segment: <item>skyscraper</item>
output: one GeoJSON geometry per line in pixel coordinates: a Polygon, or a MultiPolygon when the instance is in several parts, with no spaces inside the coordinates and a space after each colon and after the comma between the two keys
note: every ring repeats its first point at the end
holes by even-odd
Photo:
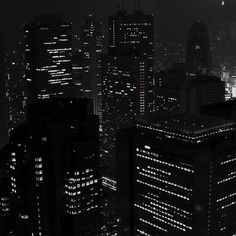
{"type": "Polygon", "coordinates": [[[103,153],[102,164],[115,176],[116,171],[115,154],[115,134],[117,129],[121,127],[127,122],[138,115],[145,115],[148,108],[146,101],[147,87],[145,83],[147,76],[148,65],[146,60],[142,58],[135,58],[124,56],[113,56],[105,55],[102,62],[103,92],[103,123],[104,121],[103,130],[104,134],[103,145],[103,153]]]}
{"type": "Polygon", "coordinates": [[[75,92],[75,96],[81,98],[83,97],[83,56],[81,50],[75,50],[77,51],[73,51],[72,56],[72,73],[75,92]]]}
{"type": "Polygon", "coordinates": [[[203,75],[191,76],[182,69],[178,68],[174,68],[171,70],[161,71],[155,75],[155,103],[156,111],[160,112],[173,111],[178,111],[189,112],[197,114],[201,113],[200,112],[200,108],[205,105],[225,101],[225,83],[219,78],[215,76],[207,75],[203,75]]]}
{"type": "Polygon", "coordinates": [[[102,113],[102,102],[101,73],[101,56],[103,49],[102,25],[102,23],[98,20],[92,15],[89,15],[85,21],[82,25],[81,30],[81,48],[83,56],[83,95],[84,97],[93,99],[94,105],[94,113],[99,115],[101,121],[102,113]]]}
{"type": "Polygon", "coordinates": [[[9,111],[8,107],[7,80],[7,75],[6,56],[6,41],[5,34],[0,32],[0,89],[1,87],[0,96],[0,134],[1,132],[0,139],[0,148],[8,142],[8,129],[9,111]]]}
{"type": "Polygon", "coordinates": [[[92,102],[86,99],[49,99],[46,101],[40,101],[29,106],[27,120],[26,124],[19,126],[12,131],[10,141],[9,154],[8,158],[10,165],[11,200],[13,203],[12,210],[15,221],[15,225],[13,228],[13,235],[21,236],[32,235],[100,235],[101,221],[100,167],[99,148],[98,117],[92,114],[92,102]]]}
{"type": "Polygon", "coordinates": [[[199,21],[192,24],[190,30],[188,37],[187,43],[186,62],[186,63],[189,68],[190,72],[195,73],[201,73],[206,74],[211,71],[211,49],[210,42],[209,33],[207,30],[205,25],[200,21],[199,21]]]}
{"type": "Polygon", "coordinates": [[[121,222],[121,229],[122,235],[234,235],[236,231],[236,226],[234,221],[236,209],[235,172],[235,157],[236,153],[235,144],[235,122],[209,117],[192,115],[184,113],[168,113],[166,114],[157,114],[151,117],[142,117],[135,120],[133,128],[123,129],[118,134],[117,156],[119,172],[118,187],[121,222]]]}
{"type": "Polygon", "coordinates": [[[154,38],[153,19],[153,15],[147,15],[142,12],[138,7],[133,13],[129,14],[121,6],[121,9],[118,8],[117,14],[109,17],[109,53],[118,55],[120,54],[125,55],[123,54],[131,55],[134,57],[142,57],[147,59],[148,67],[148,71],[147,78],[144,80],[148,87],[148,93],[145,95],[148,108],[147,112],[153,112],[154,106],[154,99],[153,88],[154,82],[153,78],[154,64],[154,38]]]}
{"type": "Polygon", "coordinates": [[[25,48],[26,74],[28,85],[28,99],[30,103],[38,99],[43,99],[51,97],[65,97],[72,96],[72,60],[71,62],[72,53],[71,24],[66,22],[59,16],[55,15],[56,16],[42,16],[34,17],[33,22],[25,25],[25,48]]]}
{"type": "Polygon", "coordinates": [[[13,50],[8,53],[7,60],[7,72],[8,74],[7,87],[9,106],[9,130],[11,130],[16,127],[19,123],[23,122],[25,118],[25,111],[27,95],[26,94],[26,78],[25,74],[24,53],[24,49],[23,44],[22,42],[18,42],[17,47],[13,50]]]}

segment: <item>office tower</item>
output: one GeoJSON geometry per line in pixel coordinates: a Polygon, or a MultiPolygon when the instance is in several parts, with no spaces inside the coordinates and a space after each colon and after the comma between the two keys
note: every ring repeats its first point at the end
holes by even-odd
{"type": "Polygon", "coordinates": [[[8,110],[7,85],[7,76],[6,57],[6,43],[5,34],[0,32],[0,89],[1,87],[0,96],[0,148],[4,146],[8,141],[8,126],[9,114],[8,110]]]}
{"type": "Polygon", "coordinates": [[[225,82],[221,81],[219,77],[202,75],[197,77],[192,81],[192,86],[194,89],[194,93],[191,97],[190,112],[200,114],[200,108],[205,105],[210,104],[221,102],[225,102],[225,82]]]}
{"type": "Polygon", "coordinates": [[[26,73],[28,89],[29,104],[37,99],[43,99],[51,97],[72,97],[72,64],[71,60],[72,54],[71,24],[66,22],[59,16],[55,15],[51,16],[42,16],[34,17],[33,21],[25,26],[25,51],[26,73]]]}
{"type": "Polygon", "coordinates": [[[225,83],[217,77],[208,75],[204,75],[190,76],[185,71],[177,67],[170,70],[162,71],[155,75],[155,99],[156,111],[160,112],[173,111],[178,111],[189,112],[199,114],[201,106],[213,103],[225,101],[225,83]]]}
{"type": "Polygon", "coordinates": [[[200,21],[193,23],[190,29],[187,42],[186,63],[189,68],[190,72],[195,73],[206,74],[211,71],[211,49],[209,35],[205,25],[200,21]]]}
{"type": "Polygon", "coordinates": [[[109,54],[122,55],[127,54],[128,56],[132,55],[134,57],[142,57],[147,59],[148,67],[148,72],[146,80],[145,80],[148,87],[148,93],[145,95],[147,100],[148,108],[148,112],[153,112],[154,106],[153,90],[154,82],[153,78],[154,64],[153,57],[154,59],[154,44],[153,15],[148,15],[144,14],[144,12],[137,8],[133,13],[129,14],[121,6],[121,9],[118,8],[116,15],[109,16],[109,54]]]}
{"type": "Polygon", "coordinates": [[[138,115],[144,115],[148,107],[146,101],[147,88],[145,82],[147,74],[148,63],[145,59],[139,58],[136,59],[131,57],[119,56],[113,56],[105,55],[102,61],[103,93],[103,120],[104,144],[103,149],[104,147],[103,165],[105,166],[114,174],[116,169],[116,165],[114,157],[115,153],[115,134],[117,129],[123,126],[123,124],[132,120],[132,118],[138,115]]]}
{"type": "Polygon", "coordinates": [[[235,216],[236,212],[235,169],[235,131],[236,127],[234,122],[211,117],[180,113],[165,113],[147,117],[140,117],[135,120],[133,127],[121,130],[118,134],[117,154],[119,174],[118,187],[121,222],[121,235],[229,235],[236,234],[235,216]]]}
{"type": "Polygon", "coordinates": [[[114,232],[114,228],[117,224],[117,219],[109,216],[116,214],[115,207],[117,203],[115,198],[116,186],[116,169],[115,150],[116,140],[115,135],[118,128],[123,127],[124,123],[128,122],[138,115],[144,115],[146,111],[147,107],[146,99],[145,95],[147,94],[147,87],[145,83],[145,78],[147,78],[148,64],[146,58],[135,58],[124,56],[120,56],[104,55],[102,60],[103,96],[103,116],[102,153],[101,163],[103,172],[102,182],[104,189],[104,208],[106,212],[105,214],[108,219],[110,227],[109,232],[114,232]]]}
{"type": "Polygon", "coordinates": [[[94,105],[94,113],[99,115],[101,122],[102,112],[102,102],[101,73],[101,56],[103,49],[102,25],[103,24],[99,21],[93,15],[89,15],[85,21],[82,25],[81,30],[81,48],[83,56],[83,95],[85,98],[89,98],[93,99],[94,105]]]}
{"type": "Polygon", "coordinates": [[[8,145],[7,145],[0,150],[0,235],[7,236],[8,234],[9,236],[12,229],[13,224],[11,216],[12,216],[11,208],[10,193],[11,186],[10,175],[10,163],[8,159],[9,154],[8,151],[9,150],[8,145]]]}
{"type": "Polygon", "coordinates": [[[100,187],[100,171],[98,117],[92,114],[92,102],[86,99],[74,99],[56,98],[39,101],[29,106],[27,116],[27,122],[11,131],[9,157],[11,173],[11,199],[13,203],[12,209],[14,214],[15,226],[13,230],[14,235],[20,236],[35,235],[69,235],[100,235],[100,231],[101,227],[100,222],[101,202],[100,187]]]}
{"type": "Polygon", "coordinates": [[[81,98],[83,97],[83,56],[81,50],[75,50],[77,51],[73,51],[72,56],[72,74],[74,86],[75,94],[76,97],[81,98]]]}
{"type": "Polygon", "coordinates": [[[7,72],[8,74],[7,87],[9,106],[9,130],[11,130],[16,127],[19,123],[23,122],[25,118],[26,96],[26,81],[25,72],[24,55],[24,51],[23,44],[19,41],[15,49],[10,51],[8,54],[7,59],[7,72]]]}

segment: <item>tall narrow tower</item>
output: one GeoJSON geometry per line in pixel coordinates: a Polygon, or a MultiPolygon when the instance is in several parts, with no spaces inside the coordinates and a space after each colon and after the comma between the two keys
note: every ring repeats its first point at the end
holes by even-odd
{"type": "Polygon", "coordinates": [[[86,19],[81,28],[82,53],[83,57],[83,95],[84,97],[93,99],[94,107],[94,113],[99,115],[100,119],[102,114],[101,102],[101,77],[100,72],[101,64],[102,42],[102,23],[96,19],[93,15],[89,15],[86,19]]]}
{"type": "Polygon", "coordinates": [[[199,21],[192,24],[188,37],[187,44],[186,63],[189,67],[192,72],[202,72],[206,74],[206,73],[211,71],[211,51],[209,35],[205,25],[200,21],[199,21]]]}

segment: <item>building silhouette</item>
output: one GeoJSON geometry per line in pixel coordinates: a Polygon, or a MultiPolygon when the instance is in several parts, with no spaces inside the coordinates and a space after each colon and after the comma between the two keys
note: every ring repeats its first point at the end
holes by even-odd
{"type": "Polygon", "coordinates": [[[86,99],[61,99],[61,98],[39,101],[29,106],[28,110],[26,123],[19,126],[11,132],[10,143],[6,148],[8,152],[8,159],[10,170],[11,208],[14,225],[12,227],[12,235],[22,236],[33,235],[100,235],[101,223],[100,163],[99,152],[99,130],[98,117],[93,114],[93,109],[92,102],[86,99]]]}
{"type": "Polygon", "coordinates": [[[99,115],[101,121],[102,113],[102,102],[101,73],[101,55],[103,51],[102,23],[92,15],[89,15],[84,22],[81,27],[81,48],[83,56],[83,95],[85,98],[89,98],[93,99],[94,105],[94,114],[99,115]]]}
{"type": "Polygon", "coordinates": [[[147,78],[147,73],[148,65],[146,60],[142,58],[135,58],[124,56],[111,56],[107,55],[103,57],[102,67],[103,87],[103,123],[104,121],[103,130],[104,134],[103,147],[104,156],[103,157],[103,165],[107,167],[114,175],[116,172],[116,165],[114,157],[115,153],[115,134],[117,129],[123,126],[122,125],[138,115],[144,115],[148,108],[145,96],[148,90],[145,83],[145,79],[147,78]]]}
{"type": "Polygon", "coordinates": [[[26,100],[27,100],[26,89],[25,63],[24,62],[25,57],[24,54],[24,47],[22,42],[18,42],[18,43],[15,49],[7,53],[7,72],[9,76],[8,75],[7,86],[8,97],[9,107],[9,130],[11,130],[17,126],[17,125],[25,120],[26,100]]]}
{"type": "Polygon", "coordinates": [[[117,147],[118,173],[119,214],[121,218],[120,231],[121,235],[232,235],[236,233],[235,216],[235,152],[235,123],[217,118],[181,113],[164,113],[146,117],[142,117],[135,119],[133,126],[118,131],[117,138],[118,142],[117,147]]]}
{"type": "Polygon", "coordinates": [[[157,72],[155,76],[155,107],[157,112],[178,111],[195,113],[196,114],[200,114],[200,108],[205,105],[225,101],[225,84],[219,77],[208,75],[190,75],[182,68],[177,66],[172,68],[174,69],[157,72]]]}
{"type": "Polygon", "coordinates": [[[83,96],[83,55],[81,51],[82,50],[74,50],[72,54],[72,73],[74,88],[75,92],[75,96],[79,98],[82,98],[83,96]]]}
{"type": "Polygon", "coordinates": [[[58,15],[53,15],[51,16],[40,16],[34,17],[32,22],[25,25],[25,54],[26,72],[28,91],[28,97],[29,103],[33,102],[38,99],[43,99],[53,97],[71,97],[73,94],[72,90],[73,86],[72,81],[72,53],[71,24],[66,22],[58,15]]]}
{"type": "Polygon", "coordinates": [[[0,148],[4,146],[8,141],[8,127],[9,113],[7,87],[7,71],[6,56],[7,58],[6,51],[6,39],[5,34],[0,32],[0,86],[1,90],[0,95],[0,105],[1,109],[0,116],[0,134],[1,132],[0,139],[0,148]]]}
{"type": "Polygon", "coordinates": [[[1,185],[0,192],[0,235],[7,236],[11,231],[14,223],[12,219],[12,204],[10,196],[11,192],[10,167],[10,163],[8,158],[9,156],[9,145],[5,145],[0,151],[0,187],[1,185]]]}
{"type": "Polygon", "coordinates": [[[189,33],[187,41],[186,61],[185,61],[187,66],[190,73],[197,73],[206,74],[211,72],[211,49],[210,42],[209,33],[207,30],[205,25],[200,21],[199,21],[192,24],[189,33]]]}
{"type": "Polygon", "coordinates": [[[153,15],[148,15],[146,14],[138,8],[132,13],[129,14],[124,8],[123,6],[119,6],[116,15],[111,15],[109,18],[109,53],[112,54],[119,55],[119,54],[123,55],[127,54],[128,56],[132,55],[134,57],[142,57],[147,59],[148,67],[148,72],[147,77],[145,81],[148,87],[148,92],[149,93],[145,94],[147,101],[148,108],[148,112],[153,112],[154,107],[153,90],[154,80],[153,82],[154,60],[154,38],[153,19],[153,15]]]}

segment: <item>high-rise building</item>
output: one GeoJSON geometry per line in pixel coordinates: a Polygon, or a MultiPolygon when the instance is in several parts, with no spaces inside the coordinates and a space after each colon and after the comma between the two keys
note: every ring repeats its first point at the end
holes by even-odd
{"type": "Polygon", "coordinates": [[[101,223],[101,198],[99,144],[99,126],[98,117],[93,114],[92,102],[86,99],[58,99],[48,99],[44,101],[39,101],[29,106],[28,111],[26,124],[20,125],[11,132],[8,160],[10,167],[10,177],[11,201],[13,204],[11,208],[15,224],[12,231],[14,235],[20,236],[37,235],[56,235],[60,236],[71,235],[84,235],[89,236],[100,235],[101,223]]]}
{"type": "Polygon", "coordinates": [[[72,54],[72,73],[74,86],[75,94],[76,97],[81,98],[83,97],[83,55],[81,51],[82,50],[74,50],[72,54]]]}
{"type": "Polygon", "coordinates": [[[27,97],[26,96],[26,78],[25,73],[24,54],[24,50],[23,43],[19,41],[15,49],[9,52],[7,56],[7,74],[8,72],[7,88],[9,107],[9,130],[11,130],[17,126],[17,125],[25,120],[25,110],[27,97]]]}
{"type": "Polygon", "coordinates": [[[7,58],[6,51],[6,42],[5,35],[4,33],[0,33],[0,89],[1,87],[0,96],[0,144],[0,148],[4,146],[8,141],[8,129],[9,111],[8,107],[7,80],[7,73],[6,56],[7,58]]]}
{"type": "Polygon", "coordinates": [[[154,38],[153,19],[153,15],[148,15],[144,14],[144,12],[137,8],[133,13],[129,14],[122,8],[117,10],[117,14],[109,17],[109,53],[111,54],[122,55],[127,54],[128,56],[132,55],[134,57],[142,57],[147,59],[148,67],[148,72],[145,81],[148,87],[148,93],[145,95],[147,100],[146,100],[148,107],[148,112],[153,112],[154,108],[154,98],[153,91],[154,81],[153,77],[154,65],[154,38]]]}
{"type": "Polygon", "coordinates": [[[12,229],[14,222],[13,223],[12,218],[11,205],[12,205],[10,195],[11,197],[11,190],[10,167],[10,163],[8,158],[9,156],[9,146],[7,145],[0,149],[0,235],[6,236],[9,235],[12,230],[12,229]]]}
{"type": "Polygon", "coordinates": [[[207,30],[205,25],[200,21],[199,21],[192,24],[188,37],[187,44],[186,59],[186,63],[189,68],[190,72],[195,73],[199,73],[206,74],[211,71],[211,50],[209,33],[207,30]]]}
{"type": "Polygon", "coordinates": [[[135,58],[123,56],[113,56],[105,55],[102,61],[103,92],[103,137],[103,153],[102,162],[103,166],[107,168],[109,172],[113,173],[114,176],[116,172],[115,153],[115,134],[117,129],[123,126],[123,124],[130,121],[137,116],[146,114],[148,107],[146,101],[147,87],[145,83],[147,76],[148,65],[146,60],[142,58],[135,58]]]}
{"type": "Polygon", "coordinates": [[[121,221],[120,228],[121,235],[234,235],[236,231],[235,219],[236,209],[235,173],[236,167],[235,131],[236,127],[234,122],[205,116],[194,115],[183,113],[165,113],[147,117],[140,117],[135,120],[133,127],[120,130],[117,137],[118,142],[117,147],[118,173],[118,190],[121,221]]]}
{"type": "Polygon", "coordinates": [[[102,23],[98,20],[92,15],[89,15],[85,21],[82,25],[81,30],[81,48],[83,56],[83,97],[93,99],[94,105],[94,113],[99,115],[101,121],[102,113],[102,99],[101,76],[101,55],[103,51],[102,23]]]}
{"type": "Polygon", "coordinates": [[[220,78],[213,76],[208,75],[204,75],[190,76],[181,69],[174,68],[171,70],[162,71],[156,74],[155,79],[155,103],[156,111],[160,112],[173,111],[179,111],[195,113],[199,114],[201,106],[214,103],[221,102],[225,101],[225,84],[220,78]]]}
{"type": "Polygon", "coordinates": [[[59,16],[55,15],[56,16],[42,16],[34,17],[33,22],[25,25],[25,51],[26,73],[28,88],[28,99],[30,103],[38,99],[43,99],[51,97],[71,97],[73,85],[72,82],[72,53],[71,24],[66,22],[59,16]]]}
{"type": "Polygon", "coordinates": [[[115,229],[117,225],[117,217],[113,217],[116,212],[115,208],[117,203],[115,197],[116,193],[116,162],[115,158],[116,134],[116,129],[123,127],[124,123],[128,122],[138,115],[144,115],[146,111],[147,107],[146,99],[147,89],[145,82],[147,75],[148,66],[146,58],[136,58],[125,56],[119,56],[105,55],[102,60],[103,96],[103,122],[102,145],[102,161],[101,163],[103,172],[102,183],[104,190],[104,214],[107,219],[105,229],[106,235],[115,235],[115,229]]]}

